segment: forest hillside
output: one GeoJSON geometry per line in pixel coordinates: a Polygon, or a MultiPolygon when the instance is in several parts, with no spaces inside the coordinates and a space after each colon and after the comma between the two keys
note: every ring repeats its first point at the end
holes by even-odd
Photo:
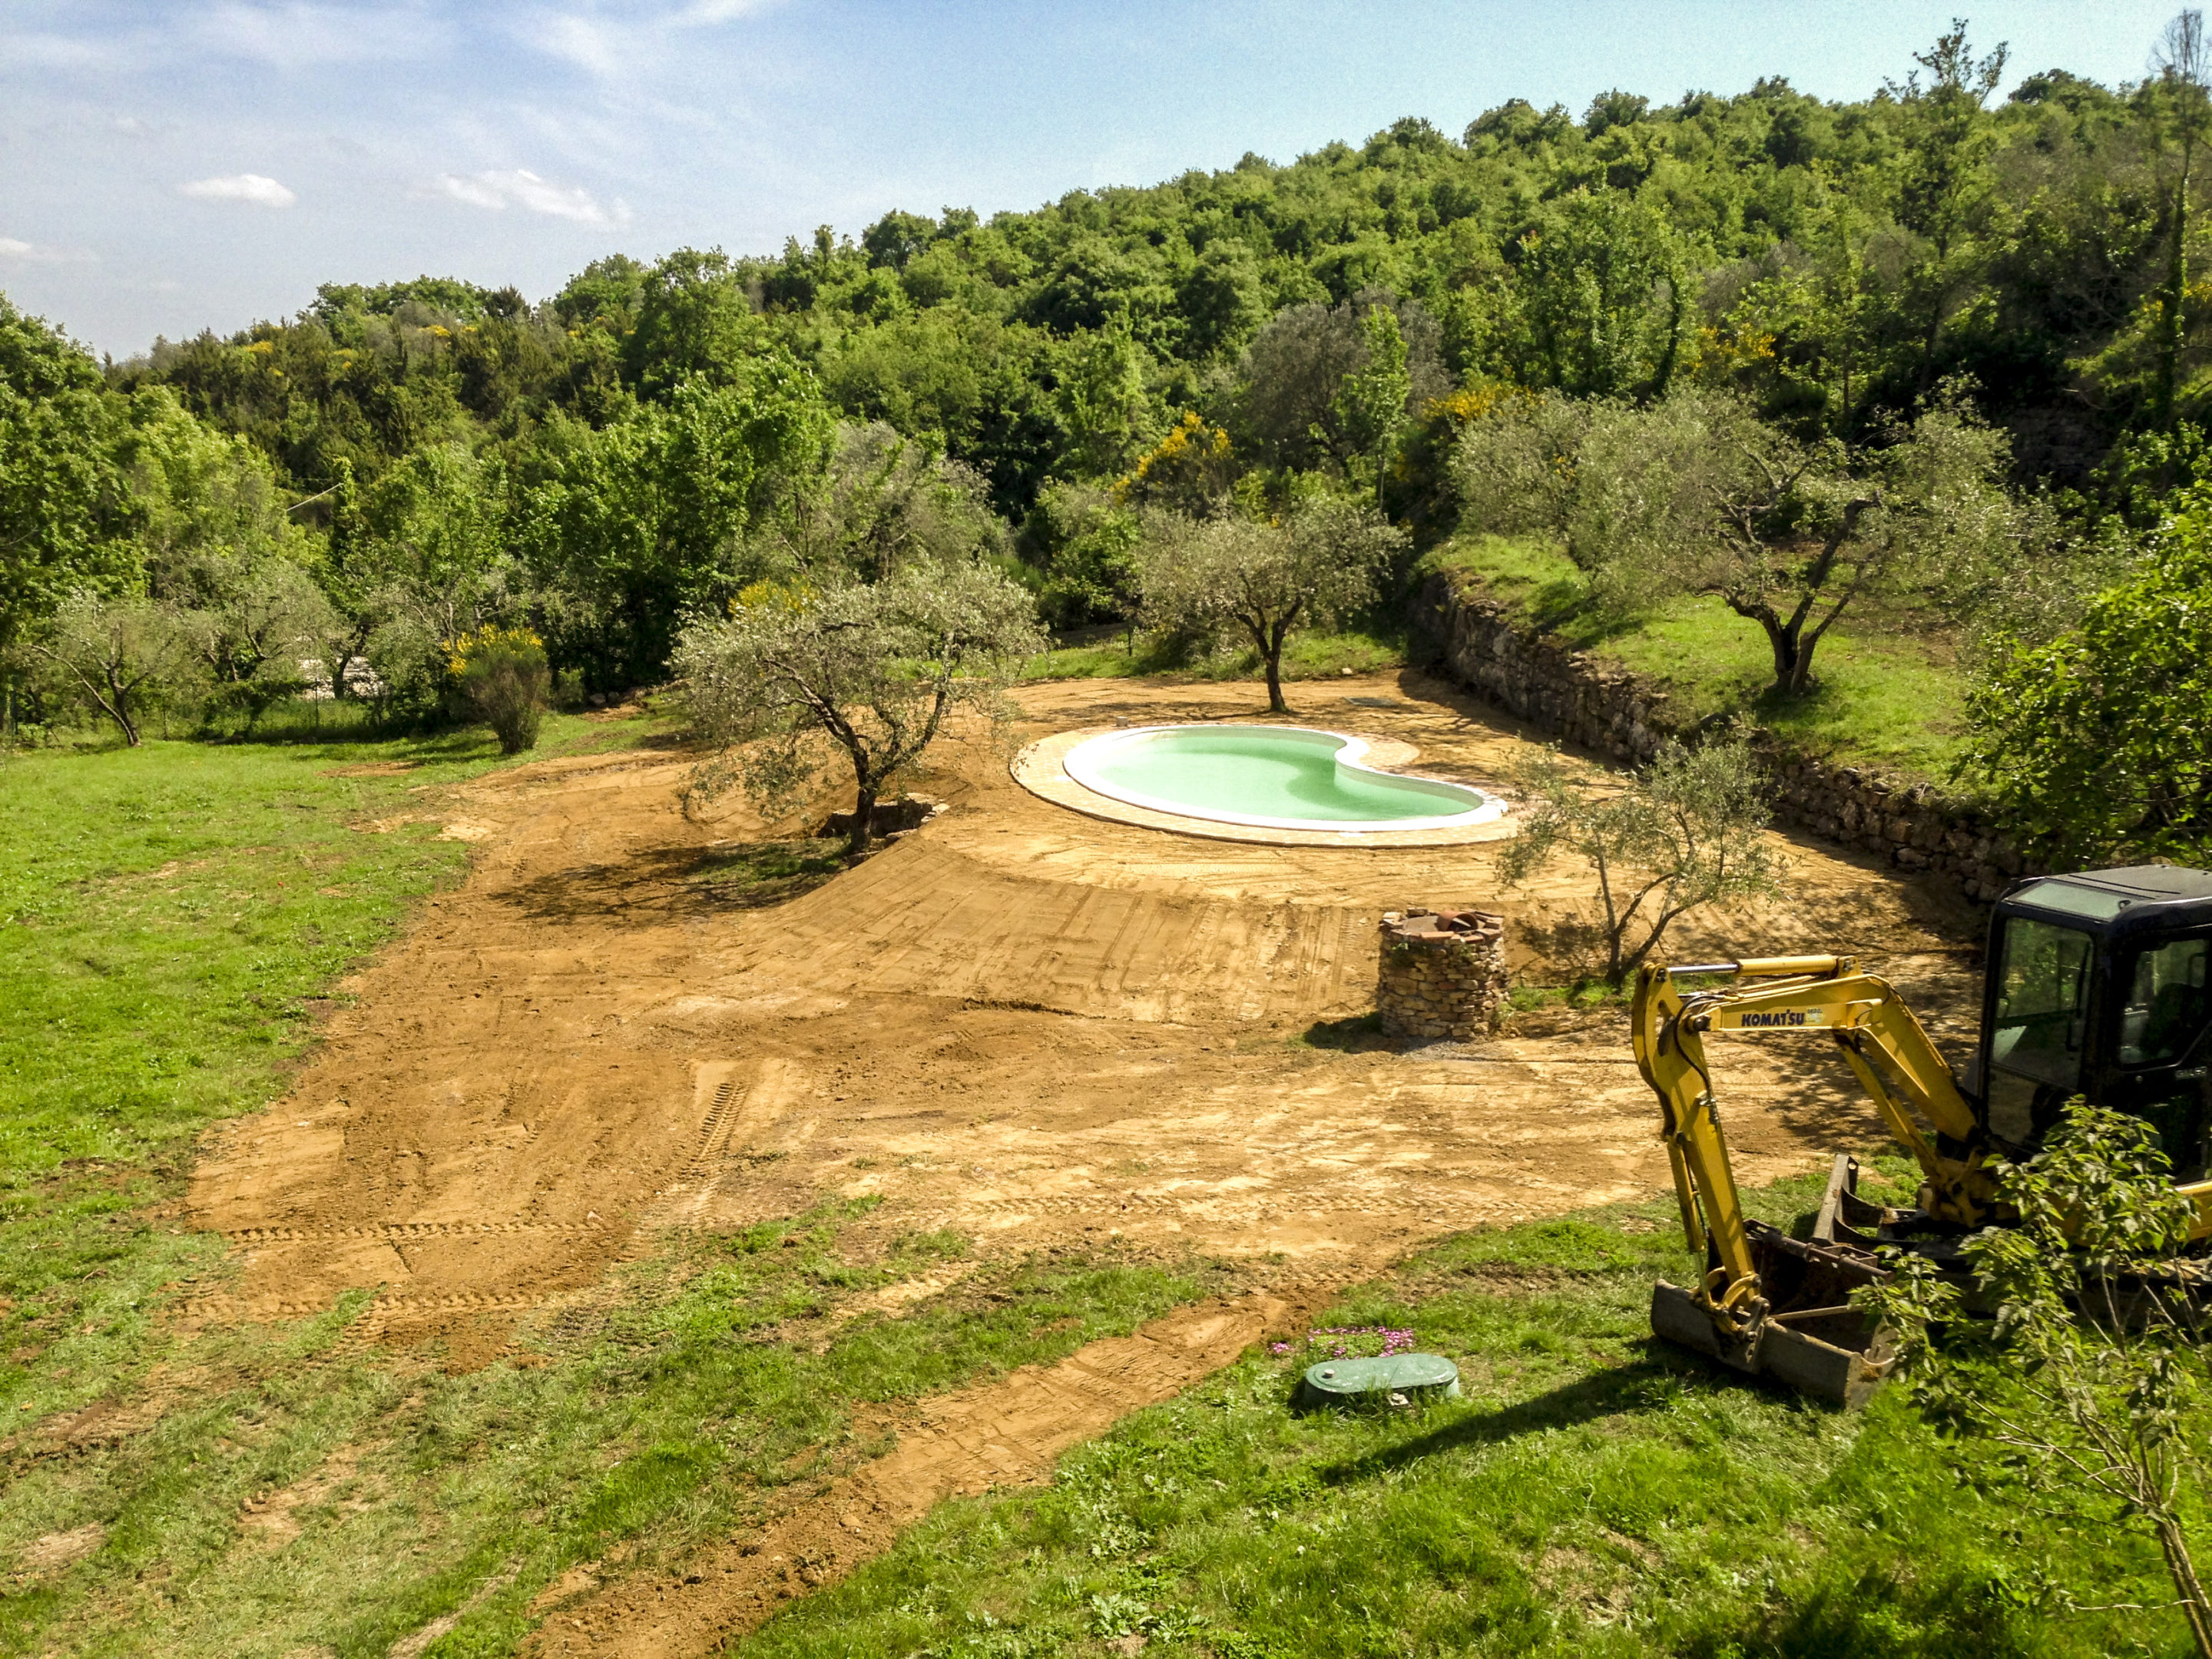
{"type": "MultiPolygon", "coordinates": [[[[1451,135],[1413,115],[1360,142],[1001,213],[890,211],[853,237],[823,226],[769,258],[683,248],[650,263],[610,253],[544,298],[440,276],[323,288],[298,314],[100,364],[47,324],[0,308],[0,629],[11,718],[53,724],[80,705],[104,606],[135,605],[146,638],[185,617],[191,646],[142,680],[143,696],[246,720],[313,676],[394,718],[433,719],[449,702],[452,643],[488,628],[530,629],[579,695],[662,682],[684,629],[764,580],[880,578],[909,550],[995,566],[1060,629],[1158,623],[1146,586],[1210,519],[1283,522],[1326,497],[1389,567],[1328,619],[1390,629],[1413,556],[1444,541],[1566,557],[1584,630],[1624,637],[1673,605],[1734,615],[1757,645],[1770,704],[1818,690],[1818,645],[1860,627],[1942,640],[1949,702],[1963,710],[1973,674],[2002,684],[2190,529],[2212,371],[2199,170],[2212,120],[2198,33],[2176,27],[2143,82],[2108,88],[2051,67],[2008,84],[2006,52],[1958,26],[1856,101],[1824,102],[1778,81],[1664,103],[1616,89],[1579,112],[1510,100],[1451,135]]],[[[1998,795],[2026,739],[2002,732],[1961,743],[1998,795]]],[[[1194,642],[1181,626],[1152,632],[1169,660],[1194,642]]]]}

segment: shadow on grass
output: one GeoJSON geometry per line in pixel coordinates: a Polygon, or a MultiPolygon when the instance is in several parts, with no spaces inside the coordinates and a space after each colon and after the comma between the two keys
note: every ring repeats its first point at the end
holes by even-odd
{"type": "Polygon", "coordinates": [[[1318,1479],[1328,1486],[1349,1486],[1382,1478],[1434,1456],[1607,1419],[1660,1410],[1673,1401],[1683,1378],[1700,1373],[1702,1362],[1647,1338],[1644,1358],[1631,1364],[1604,1370],[1498,1410],[1458,1415],[1425,1435],[1318,1469],[1318,1479]]]}
{"type": "Polygon", "coordinates": [[[1861,1656],[1896,1653],[1899,1626],[1926,1629],[1942,1643],[1947,1659],[2004,1659],[2045,1649],[2021,1637],[2035,1625],[2039,1615],[2021,1607],[2022,1591],[2033,1587],[2036,1576],[2033,1562],[2015,1583],[2014,1572],[2002,1565],[1985,1574],[1950,1573],[1928,1577],[1873,1566],[1861,1571],[1846,1583],[1814,1585],[1802,1601],[1780,1606],[1746,1606],[1735,1629],[1703,1634],[1680,1650],[1685,1659],[1860,1659],[1861,1656]]]}
{"type": "Polygon", "coordinates": [[[711,851],[688,878],[689,884],[712,895],[719,905],[744,908],[769,908],[805,895],[851,866],[842,837],[751,842],[711,851]]]}
{"type": "Polygon", "coordinates": [[[555,921],[648,913],[705,915],[732,909],[766,909],[796,900],[850,866],[842,839],[805,839],[723,844],[710,848],[676,845],[645,849],[618,862],[551,871],[511,889],[513,902],[533,920],[555,921]]]}

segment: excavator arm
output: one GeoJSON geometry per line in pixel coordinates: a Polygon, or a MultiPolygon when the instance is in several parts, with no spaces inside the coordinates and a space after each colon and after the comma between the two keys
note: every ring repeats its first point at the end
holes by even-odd
{"type": "Polygon", "coordinates": [[[1986,1220],[1992,1197],[1979,1150],[1982,1135],[1971,1108],[1919,1021],[1887,981],[1856,971],[1850,958],[1819,955],[1645,969],[1639,976],[1632,1014],[1635,1058],[1657,1097],[1686,1237],[1692,1249],[1705,1249],[1710,1236],[1729,1272],[1738,1279],[1750,1273],[1739,1198],[1729,1168],[1703,1039],[1707,1030],[1823,1032],[1837,1043],[1894,1139],[1917,1159],[1924,1179],[1920,1206],[1942,1220],[1972,1227],[1986,1220]],[[1726,974],[1731,983],[1684,991],[1680,979],[1726,974]],[[1912,1119],[1914,1110],[1934,1129],[1935,1141],[1912,1119]]]}
{"type": "Polygon", "coordinates": [[[1980,1126],[1924,1030],[1891,985],[1840,957],[1814,956],[1645,968],[1638,977],[1632,1014],[1635,1059],[1661,1103],[1663,1132],[1688,1245],[1707,1257],[1707,1269],[1693,1291],[1661,1283],[1652,1304],[1655,1331],[1748,1370],[1777,1373],[1802,1389],[1857,1404],[1887,1368],[1861,1316],[1847,1304],[1850,1289],[1882,1276],[1869,1255],[1831,1238],[1800,1242],[1745,1217],[1721,1126],[1703,1036],[1710,1030],[1823,1032],[1838,1044],[1894,1138],[1913,1155],[1923,1175],[1919,1206],[1936,1220],[1972,1228],[1989,1219],[1994,1201],[1980,1126]],[[1686,989],[1679,981],[1722,975],[1727,982],[1686,989]]]}

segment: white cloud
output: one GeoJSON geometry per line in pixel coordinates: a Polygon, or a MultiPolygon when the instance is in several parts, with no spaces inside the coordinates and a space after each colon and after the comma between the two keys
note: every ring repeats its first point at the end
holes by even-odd
{"type": "Polygon", "coordinates": [[[707,27],[734,21],[767,9],[772,0],[693,0],[672,19],[678,26],[707,27]]]}
{"type": "Polygon", "coordinates": [[[466,176],[446,173],[436,181],[434,193],[476,207],[499,211],[512,204],[530,212],[599,225],[629,216],[619,203],[611,216],[584,188],[558,186],[526,169],[486,171],[466,176]]]}
{"type": "Polygon", "coordinates": [[[689,48],[678,38],[684,31],[718,27],[769,9],[777,0],[685,0],[653,15],[639,15],[635,9],[606,16],[588,5],[579,9],[530,13],[520,27],[520,37],[532,47],[607,81],[636,80],[665,70],[689,48]]]}
{"type": "Polygon", "coordinates": [[[248,173],[192,180],[178,185],[179,193],[198,199],[240,202],[262,207],[283,210],[295,204],[297,199],[295,192],[270,177],[248,173]]]}
{"type": "Polygon", "coordinates": [[[7,236],[0,236],[0,261],[13,264],[86,263],[93,261],[96,257],[87,252],[76,252],[7,236]]]}
{"type": "Polygon", "coordinates": [[[419,58],[443,47],[451,32],[441,21],[412,6],[336,6],[310,3],[250,4],[233,2],[217,5],[197,20],[196,33],[216,52],[251,58],[287,70],[337,64],[419,58]]]}
{"type": "Polygon", "coordinates": [[[466,204],[491,210],[502,210],[507,204],[503,193],[481,178],[466,178],[449,173],[441,176],[437,182],[436,193],[466,204]]]}
{"type": "Polygon", "coordinates": [[[594,75],[609,78],[617,76],[636,64],[647,43],[642,33],[632,30],[626,40],[623,30],[608,27],[591,18],[570,15],[557,15],[544,18],[531,37],[531,42],[541,51],[594,75]]]}
{"type": "Polygon", "coordinates": [[[0,34],[0,61],[15,69],[82,70],[120,67],[115,52],[92,40],[52,33],[20,32],[0,34]]]}

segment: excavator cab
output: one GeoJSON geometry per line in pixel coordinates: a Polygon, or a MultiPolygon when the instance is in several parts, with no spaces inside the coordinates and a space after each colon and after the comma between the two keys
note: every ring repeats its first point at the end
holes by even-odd
{"type": "Polygon", "coordinates": [[[1644,967],[1631,1012],[1637,1060],[1658,1099],[1687,1243],[1705,1260],[1696,1285],[1656,1287],[1651,1321],[1658,1336],[1847,1405],[1862,1402],[1889,1366],[1881,1338],[1850,1303],[1852,1289],[1887,1277],[1880,1252],[1898,1246],[1925,1254],[1942,1270],[1964,1272],[1958,1246],[1969,1233],[2006,1222],[1995,1164],[2032,1156],[2075,1095],[2148,1121],[2198,1214],[2197,1236],[2212,1234],[2212,872],[2142,866],[2033,878],[2014,884],[1994,907],[1978,1043],[1962,1074],[1946,1060],[1892,985],[1836,956],[1644,967]],[[1912,1206],[1885,1206],[1860,1198],[1854,1161],[1840,1153],[1808,1239],[1746,1217],[1729,1167],[1704,1042],[1707,1034],[1784,1030],[1828,1036],[1839,1048],[1895,1139],[1917,1159],[1924,1177],[1912,1206]]]}
{"type": "Polygon", "coordinates": [[[2179,1181],[2199,1182],[2212,1166],[2212,1095],[2206,1088],[2212,1041],[2212,872],[2168,866],[2140,866],[2038,878],[2016,885],[1997,903],[1991,920],[1979,1043],[1960,1084],[1991,1144],[2008,1156],[2025,1155],[2053,1127],[2066,1101],[2079,1093],[2098,1105],[2144,1119],[2155,1127],[2179,1181]]]}

